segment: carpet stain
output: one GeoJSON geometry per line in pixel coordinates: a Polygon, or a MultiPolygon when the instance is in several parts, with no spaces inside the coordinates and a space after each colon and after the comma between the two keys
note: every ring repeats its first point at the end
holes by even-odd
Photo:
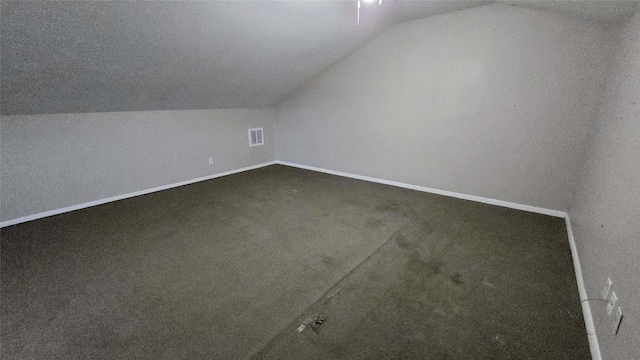
{"type": "Polygon", "coordinates": [[[321,259],[322,263],[323,263],[332,267],[335,266],[336,266],[337,262],[336,261],[333,257],[325,255],[319,255],[321,259]]]}
{"type": "Polygon", "coordinates": [[[456,272],[455,274],[450,277],[450,280],[454,283],[459,285],[460,284],[464,284],[464,281],[462,280],[462,276],[460,273],[456,272]]]}
{"type": "Polygon", "coordinates": [[[366,222],[366,224],[367,228],[371,229],[375,229],[380,227],[383,223],[382,220],[373,218],[368,218],[366,222]]]}
{"type": "Polygon", "coordinates": [[[398,234],[395,239],[395,241],[400,248],[405,249],[411,247],[411,245],[402,234],[398,234]]]}
{"type": "Polygon", "coordinates": [[[376,210],[379,211],[392,213],[396,213],[400,214],[404,216],[407,216],[407,212],[403,210],[401,206],[400,206],[396,203],[392,202],[389,202],[382,204],[375,207],[376,210]]]}
{"type": "Polygon", "coordinates": [[[441,269],[444,265],[443,262],[436,259],[433,259],[426,261],[416,258],[410,258],[407,262],[406,269],[412,273],[424,279],[428,279],[433,277],[441,273],[441,269]]]}

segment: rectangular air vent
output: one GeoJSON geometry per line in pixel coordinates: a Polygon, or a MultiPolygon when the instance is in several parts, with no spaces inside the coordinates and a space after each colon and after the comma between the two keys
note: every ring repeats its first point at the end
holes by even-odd
{"type": "Polygon", "coordinates": [[[252,128],[248,129],[249,142],[249,146],[251,147],[255,146],[262,145],[264,144],[263,129],[264,128],[252,128]]]}

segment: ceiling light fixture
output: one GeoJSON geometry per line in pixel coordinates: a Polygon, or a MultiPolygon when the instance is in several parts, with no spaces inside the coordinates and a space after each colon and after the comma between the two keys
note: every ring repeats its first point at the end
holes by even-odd
{"type": "MultiPolygon", "coordinates": [[[[360,15],[361,1],[359,0],[357,0],[357,23],[358,27],[360,23],[360,15]]],[[[361,0],[368,3],[370,3],[376,0],[361,0]]],[[[382,1],[383,0],[378,0],[378,5],[381,5],[382,1]]]]}

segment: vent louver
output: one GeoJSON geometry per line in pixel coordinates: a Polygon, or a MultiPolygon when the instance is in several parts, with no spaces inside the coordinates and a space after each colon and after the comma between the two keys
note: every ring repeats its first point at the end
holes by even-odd
{"type": "Polygon", "coordinates": [[[264,128],[250,128],[249,130],[248,128],[249,144],[250,147],[262,145],[264,144],[263,129],[264,128]]]}

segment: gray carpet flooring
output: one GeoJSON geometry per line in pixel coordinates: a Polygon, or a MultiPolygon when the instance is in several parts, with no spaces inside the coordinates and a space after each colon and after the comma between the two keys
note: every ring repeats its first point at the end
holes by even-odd
{"type": "Polygon", "coordinates": [[[565,227],[561,219],[276,165],[251,171],[7,227],[0,230],[1,262],[1,350],[3,359],[238,359],[589,359],[589,350],[565,227]]]}

